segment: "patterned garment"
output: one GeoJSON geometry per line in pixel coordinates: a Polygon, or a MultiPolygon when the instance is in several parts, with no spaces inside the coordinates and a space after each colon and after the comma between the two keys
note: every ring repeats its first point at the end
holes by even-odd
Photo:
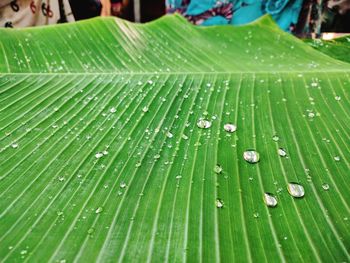
{"type": "Polygon", "coordinates": [[[290,31],[294,28],[298,21],[299,14],[304,0],[220,0],[166,0],[167,13],[172,13],[177,12],[181,14],[194,24],[199,25],[233,24],[238,25],[248,23],[255,20],[265,14],[270,14],[283,30],[290,31]]]}
{"type": "Polygon", "coordinates": [[[4,0],[0,0],[0,27],[22,27],[53,24],[68,22],[74,21],[74,17],[71,11],[70,6],[68,0],[4,0]]]}

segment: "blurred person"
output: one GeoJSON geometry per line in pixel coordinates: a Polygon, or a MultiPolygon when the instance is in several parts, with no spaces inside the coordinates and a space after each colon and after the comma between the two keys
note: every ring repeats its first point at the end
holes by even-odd
{"type": "Polygon", "coordinates": [[[60,23],[71,22],[75,20],[70,7],[68,0],[1,0],[0,5],[0,26],[9,28],[16,27],[23,27],[43,25],[53,24],[60,23]]]}
{"type": "Polygon", "coordinates": [[[124,9],[129,5],[129,1],[127,0],[101,0],[102,8],[101,12],[101,16],[111,16],[125,17],[125,14],[124,9]]]}

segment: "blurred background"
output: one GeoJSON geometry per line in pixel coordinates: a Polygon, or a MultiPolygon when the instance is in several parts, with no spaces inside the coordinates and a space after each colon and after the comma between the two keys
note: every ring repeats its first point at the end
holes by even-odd
{"type": "Polygon", "coordinates": [[[143,23],[151,21],[170,13],[178,13],[182,15],[190,22],[198,26],[223,25],[238,25],[248,23],[265,14],[270,14],[282,29],[299,37],[308,38],[316,38],[323,37],[328,39],[350,32],[350,0],[0,0],[0,25],[6,27],[19,27],[68,22],[86,19],[98,16],[116,16],[131,21],[143,23]]]}

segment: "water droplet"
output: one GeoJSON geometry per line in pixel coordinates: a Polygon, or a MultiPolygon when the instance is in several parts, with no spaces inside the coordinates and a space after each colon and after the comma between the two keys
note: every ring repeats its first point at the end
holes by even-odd
{"type": "Polygon", "coordinates": [[[13,143],[12,142],[11,147],[15,149],[18,148],[19,145],[17,143],[13,143]]]}
{"type": "Polygon", "coordinates": [[[160,158],[160,154],[156,154],[154,157],[154,159],[159,159],[160,158]]]}
{"type": "Polygon", "coordinates": [[[259,213],[255,212],[253,215],[254,218],[259,218],[259,213]]]}
{"type": "Polygon", "coordinates": [[[121,182],[120,184],[120,188],[125,188],[126,187],[126,183],[125,182],[121,182]]]}
{"type": "Polygon", "coordinates": [[[89,228],[91,229],[88,229],[87,233],[90,235],[94,233],[94,228],[89,228]]]}
{"type": "Polygon", "coordinates": [[[279,141],[279,136],[278,135],[274,135],[272,138],[272,140],[276,142],[279,141]]]}
{"type": "Polygon", "coordinates": [[[103,208],[102,207],[98,207],[95,211],[96,214],[98,214],[102,212],[103,210],[103,208]]]}
{"type": "Polygon", "coordinates": [[[197,126],[202,129],[206,129],[211,127],[211,122],[205,119],[201,119],[197,122],[197,126]]]}
{"type": "Polygon", "coordinates": [[[173,136],[174,135],[170,132],[167,132],[166,136],[169,138],[172,138],[173,136]]]}
{"type": "Polygon", "coordinates": [[[145,107],[144,106],[142,110],[144,113],[148,112],[149,108],[146,106],[145,107]]]}
{"type": "Polygon", "coordinates": [[[229,123],[228,123],[224,125],[224,130],[231,133],[235,132],[237,129],[236,125],[229,123]]]}
{"type": "Polygon", "coordinates": [[[341,160],[340,156],[335,156],[334,159],[335,161],[339,162],[341,160]]]}
{"type": "Polygon", "coordinates": [[[63,215],[63,212],[62,211],[58,211],[57,214],[59,216],[63,215]]]}
{"type": "Polygon", "coordinates": [[[313,112],[309,112],[308,115],[309,118],[314,118],[315,117],[315,113],[313,112]]]}
{"type": "Polygon", "coordinates": [[[214,172],[218,174],[221,174],[222,170],[223,170],[221,166],[218,164],[214,167],[214,172]]]}
{"type": "Polygon", "coordinates": [[[278,152],[279,156],[284,157],[288,156],[287,155],[287,152],[284,150],[286,149],[280,148],[279,147],[278,152]]]}
{"type": "Polygon", "coordinates": [[[293,183],[289,183],[287,188],[290,195],[294,197],[299,198],[303,197],[305,193],[303,186],[299,185],[301,184],[293,183]]]}
{"type": "Polygon", "coordinates": [[[335,96],[335,100],[340,101],[341,99],[341,97],[339,96],[335,96]]]}
{"type": "Polygon", "coordinates": [[[221,199],[217,199],[216,202],[216,207],[219,208],[223,208],[224,204],[222,200],[221,199]]]}
{"type": "Polygon", "coordinates": [[[59,179],[58,180],[61,182],[65,180],[66,179],[62,176],[61,176],[57,178],[59,179]]]}
{"type": "Polygon", "coordinates": [[[95,154],[95,158],[98,159],[102,157],[103,155],[103,153],[99,152],[95,154]]]}
{"type": "Polygon", "coordinates": [[[140,167],[141,166],[141,162],[140,161],[136,163],[135,166],[136,167],[140,167]]]}
{"type": "Polygon", "coordinates": [[[326,191],[329,190],[330,187],[329,186],[327,183],[323,183],[325,184],[322,184],[322,188],[326,191]]]}
{"type": "Polygon", "coordinates": [[[184,134],[182,135],[182,139],[187,140],[188,138],[188,136],[184,134]]]}
{"type": "Polygon", "coordinates": [[[116,112],[116,108],[114,107],[113,106],[110,110],[110,113],[115,113],[116,112]]]}
{"type": "Polygon", "coordinates": [[[25,249],[23,250],[21,250],[20,253],[21,255],[25,255],[29,252],[25,249]]]}
{"type": "Polygon", "coordinates": [[[249,163],[255,163],[259,162],[260,158],[259,153],[253,150],[248,150],[244,152],[243,156],[244,160],[245,160],[249,163]]]}
{"type": "Polygon", "coordinates": [[[264,200],[265,204],[269,207],[276,207],[277,205],[277,200],[274,195],[273,195],[270,193],[264,193],[264,200]]]}

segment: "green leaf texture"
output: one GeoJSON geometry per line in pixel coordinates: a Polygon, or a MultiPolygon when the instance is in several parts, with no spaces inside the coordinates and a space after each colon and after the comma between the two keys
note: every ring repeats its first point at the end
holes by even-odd
{"type": "Polygon", "coordinates": [[[326,54],[336,59],[350,63],[350,36],[343,36],[345,37],[336,38],[332,40],[328,40],[314,39],[313,40],[309,39],[304,40],[304,41],[317,50],[326,54]]]}
{"type": "Polygon", "coordinates": [[[349,156],[350,118],[350,65],[330,57],[278,29],[269,16],[242,27],[194,27],[177,15],[142,25],[111,18],[100,18],[72,24],[16,30],[0,29],[0,262],[339,262],[350,262],[350,213],[349,156]],[[305,188],[304,198],[294,198],[287,191],[288,182],[297,182],[305,188]],[[260,162],[252,164],[245,161],[242,154],[248,149],[255,149],[260,155],[260,162]],[[279,203],[275,208],[265,206],[263,198],[265,192],[273,193],[279,203]],[[196,126],[199,119],[208,120],[211,126],[205,130],[196,126]],[[238,130],[231,134],[223,128],[226,123],[236,124],[238,130]],[[280,157],[278,148],[283,148],[288,156],[280,157]]]}

